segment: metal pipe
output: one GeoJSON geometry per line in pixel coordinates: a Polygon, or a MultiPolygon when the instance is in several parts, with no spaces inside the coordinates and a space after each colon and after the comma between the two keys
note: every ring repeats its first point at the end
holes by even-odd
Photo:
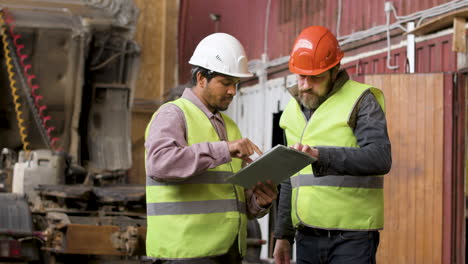
{"type": "Polygon", "coordinates": [[[7,229],[0,229],[0,235],[3,235],[15,237],[37,237],[42,239],[44,236],[45,235],[41,232],[35,231],[26,231],[7,229]]]}
{"type": "Polygon", "coordinates": [[[390,32],[390,12],[389,10],[385,10],[386,14],[386,20],[387,28],[386,32],[387,38],[387,54],[386,67],[391,70],[397,69],[400,66],[396,65],[391,65],[390,61],[391,59],[391,51],[390,32]]]}
{"type": "Polygon", "coordinates": [[[336,33],[336,37],[339,38],[340,36],[340,27],[341,23],[342,7],[342,0],[338,0],[338,13],[337,18],[336,33]]]}
{"type": "MultiPolygon", "coordinates": [[[[414,73],[415,71],[415,35],[413,34],[408,34],[407,37],[407,58],[409,66],[409,73],[414,73]]],[[[407,31],[409,32],[414,29],[415,25],[415,23],[414,22],[411,22],[407,23],[407,31]]]]}

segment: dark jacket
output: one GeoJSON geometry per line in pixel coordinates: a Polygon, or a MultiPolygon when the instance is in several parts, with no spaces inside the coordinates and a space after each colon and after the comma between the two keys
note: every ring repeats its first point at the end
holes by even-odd
{"type": "MultiPolygon", "coordinates": [[[[391,147],[387,131],[387,125],[385,115],[373,94],[369,91],[363,95],[353,111],[349,123],[350,127],[352,127],[360,148],[340,147],[316,147],[319,151],[319,159],[312,165],[315,176],[336,175],[351,175],[355,176],[378,175],[383,175],[388,173],[391,167],[391,147]]],[[[281,184],[276,225],[274,234],[275,238],[287,239],[293,241],[295,232],[291,220],[291,195],[292,189],[290,180],[288,179],[281,184]]],[[[337,79],[332,89],[324,101],[342,87],[349,78],[347,72],[343,70],[338,73],[337,79]]],[[[304,114],[308,120],[313,114],[314,110],[303,108],[304,114]]]]}

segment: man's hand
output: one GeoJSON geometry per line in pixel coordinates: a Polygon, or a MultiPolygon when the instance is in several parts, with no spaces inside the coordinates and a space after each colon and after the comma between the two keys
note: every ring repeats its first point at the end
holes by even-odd
{"type": "Polygon", "coordinates": [[[296,143],[295,145],[290,148],[292,148],[297,150],[308,154],[313,157],[318,159],[319,155],[319,153],[318,149],[311,147],[307,145],[303,145],[299,143],[296,143]]]}
{"type": "Polygon", "coordinates": [[[261,183],[263,182],[258,182],[254,187],[253,185],[252,190],[256,197],[257,204],[262,207],[265,208],[269,207],[274,200],[276,200],[277,196],[278,193],[277,188],[270,180],[265,181],[267,182],[261,183]]]}
{"type": "Polygon", "coordinates": [[[290,264],[290,260],[291,256],[290,257],[291,246],[289,241],[285,239],[277,239],[275,244],[274,253],[273,253],[275,264],[290,264]]]}
{"type": "Polygon", "coordinates": [[[247,138],[243,138],[241,139],[227,142],[228,144],[228,148],[231,155],[232,156],[230,157],[243,159],[244,161],[248,163],[252,162],[252,159],[248,158],[256,152],[258,155],[262,155],[263,153],[258,147],[247,138]]]}

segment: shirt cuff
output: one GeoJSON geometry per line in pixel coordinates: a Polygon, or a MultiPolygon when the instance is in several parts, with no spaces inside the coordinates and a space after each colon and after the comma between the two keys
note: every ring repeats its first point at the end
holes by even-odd
{"type": "Polygon", "coordinates": [[[330,153],[328,148],[319,147],[315,147],[317,148],[319,152],[319,156],[317,161],[312,164],[315,176],[322,176],[327,175],[328,167],[329,169],[330,159],[330,153]]]}
{"type": "Polygon", "coordinates": [[[271,203],[267,208],[264,208],[259,205],[258,204],[256,199],[256,195],[254,194],[252,194],[251,201],[252,208],[251,208],[253,212],[256,212],[255,215],[258,218],[262,217],[268,213],[272,205],[271,203]]]}
{"type": "Polygon", "coordinates": [[[231,162],[232,158],[231,158],[228,146],[228,143],[225,141],[220,141],[216,142],[211,142],[214,153],[214,157],[216,162],[217,163],[215,167],[225,163],[231,162]]]}
{"type": "Polygon", "coordinates": [[[294,235],[292,236],[280,236],[274,235],[274,238],[277,239],[281,239],[288,240],[291,246],[293,245],[295,240],[295,236],[294,235]]]}

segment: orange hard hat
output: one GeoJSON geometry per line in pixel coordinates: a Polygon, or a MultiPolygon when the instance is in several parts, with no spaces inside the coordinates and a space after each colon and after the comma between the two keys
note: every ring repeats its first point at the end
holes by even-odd
{"type": "Polygon", "coordinates": [[[327,28],[320,26],[310,26],[303,30],[296,39],[290,56],[289,64],[289,68],[291,72],[302,75],[318,75],[330,69],[339,63],[344,55],[340,48],[336,38],[327,28]]]}

